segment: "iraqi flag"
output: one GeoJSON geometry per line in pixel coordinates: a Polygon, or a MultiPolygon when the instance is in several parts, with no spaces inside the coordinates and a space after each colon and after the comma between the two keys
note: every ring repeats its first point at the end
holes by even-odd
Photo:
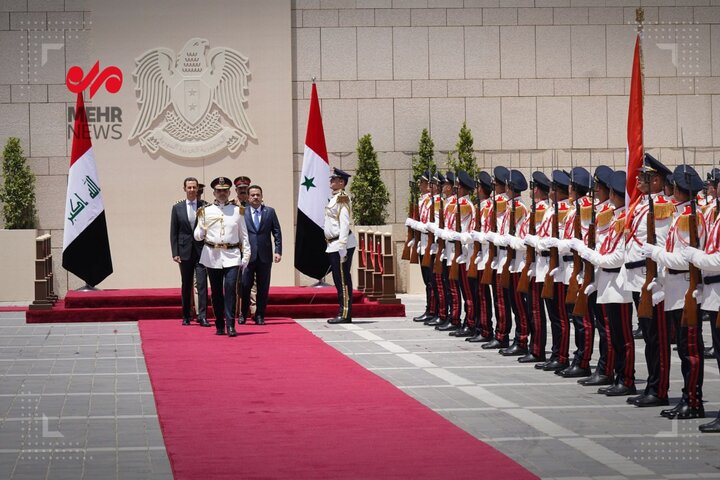
{"type": "Polygon", "coordinates": [[[319,280],[326,275],[329,269],[329,261],[325,250],[327,245],[324,234],[324,210],[331,194],[329,184],[330,170],[316,86],[313,82],[310,107],[307,128],[302,171],[299,186],[295,250],[295,268],[305,275],[319,280]]]}
{"type": "Polygon", "coordinates": [[[635,45],[630,89],[627,131],[626,170],[627,177],[626,196],[626,205],[630,206],[640,195],[635,180],[642,167],[644,154],[643,135],[643,87],[641,63],[641,36],[638,32],[635,45]]]}
{"type": "Polygon", "coordinates": [[[109,244],[102,192],[96,169],[95,161],[82,94],[78,93],[71,158],[68,179],[65,214],[62,265],[65,269],[79,277],[91,286],[96,286],[113,272],[112,262],[109,244]]]}

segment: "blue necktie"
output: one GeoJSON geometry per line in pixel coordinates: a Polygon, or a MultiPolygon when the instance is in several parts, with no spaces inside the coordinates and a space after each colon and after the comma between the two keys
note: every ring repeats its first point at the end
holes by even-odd
{"type": "Polygon", "coordinates": [[[259,230],[259,220],[260,213],[259,209],[255,209],[254,212],[254,225],[256,230],[259,230]]]}

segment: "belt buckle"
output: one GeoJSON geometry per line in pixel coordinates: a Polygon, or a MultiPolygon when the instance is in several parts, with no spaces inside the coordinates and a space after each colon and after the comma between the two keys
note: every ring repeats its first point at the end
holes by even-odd
{"type": "Polygon", "coordinates": [[[219,249],[223,248],[223,244],[214,244],[213,248],[215,249],[219,249]]]}

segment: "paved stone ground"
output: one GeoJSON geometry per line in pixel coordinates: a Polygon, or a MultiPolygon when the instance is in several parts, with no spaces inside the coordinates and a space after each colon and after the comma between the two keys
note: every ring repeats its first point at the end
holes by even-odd
{"type": "MultiPolygon", "coordinates": [[[[597,388],[579,386],[574,379],[565,379],[502,356],[412,321],[411,317],[422,314],[423,300],[420,296],[403,296],[408,318],[380,319],[358,319],[351,325],[328,325],[322,320],[299,320],[302,324],[329,344],[393,384],[479,439],[498,449],[544,479],[651,479],[720,478],[720,435],[699,434],[696,426],[709,420],[671,421],[659,416],[660,408],[639,408],[626,404],[625,397],[611,398],[595,393],[597,388]]],[[[720,405],[720,377],[715,361],[706,361],[704,390],[706,414],[714,419],[720,405]]],[[[673,352],[671,371],[671,404],[679,399],[683,385],[677,353],[673,352]]],[[[428,454],[454,455],[462,462],[462,445],[443,445],[439,438],[437,445],[429,446],[428,454]]],[[[636,363],[638,386],[642,388],[646,377],[641,339],[635,343],[640,357],[636,363]]]]}
{"type": "MultiPolygon", "coordinates": [[[[659,416],[659,409],[639,409],[626,404],[624,398],[610,399],[575,383],[525,365],[411,321],[411,317],[421,313],[421,296],[403,296],[409,318],[359,319],[351,325],[327,325],[323,319],[299,321],[305,327],[343,353],[390,382],[468,432],[510,456],[544,479],[651,479],[720,478],[720,435],[700,435],[696,429],[701,420],[669,421],[659,416]]],[[[65,479],[96,478],[161,479],[172,478],[143,357],[136,323],[25,325],[23,313],[0,313],[0,479],[65,479]]],[[[706,413],[714,417],[720,406],[720,378],[715,363],[706,362],[705,380],[706,413]]],[[[673,353],[670,401],[678,399],[682,383],[677,353],[673,353]]],[[[428,448],[428,454],[454,455],[462,462],[462,445],[443,445],[441,440],[428,448]]],[[[638,379],[645,379],[644,361],[636,362],[638,379]]]]}

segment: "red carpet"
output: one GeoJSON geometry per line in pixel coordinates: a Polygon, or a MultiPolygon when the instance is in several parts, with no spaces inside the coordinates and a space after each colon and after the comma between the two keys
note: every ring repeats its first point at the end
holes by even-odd
{"type": "MultiPolygon", "coordinates": [[[[161,288],[157,289],[126,289],[83,292],[71,291],[50,310],[29,310],[26,316],[27,323],[135,321],[146,319],[171,319],[178,320],[182,318],[179,288],[161,288]]],[[[334,287],[317,288],[299,287],[271,287],[266,316],[302,318],[313,318],[332,317],[337,314],[337,295],[334,287]]],[[[405,316],[405,309],[403,304],[382,304],[369,300],[362,292],[355,290],[353,294],[353,314],[356,318],[405,316]]],[[[213,319],[212,308],[209,307],[208,317],[213,319]]]]}
{"type": "Polygon", "coordinates": [[[484,444],[388,383],[335,350],[291,319],[274,318],[267,326],[240,326],[238,338],[213,336],[214,329],[191,328],[165,322],[140,321],[139,328],[165,443],[176,480],[205,478],[252,479],[286,478],[291,479],[495,479],[501,471],[503,477],[514,480],[537,478],[521,466],[488,445],[484,444]]]}

